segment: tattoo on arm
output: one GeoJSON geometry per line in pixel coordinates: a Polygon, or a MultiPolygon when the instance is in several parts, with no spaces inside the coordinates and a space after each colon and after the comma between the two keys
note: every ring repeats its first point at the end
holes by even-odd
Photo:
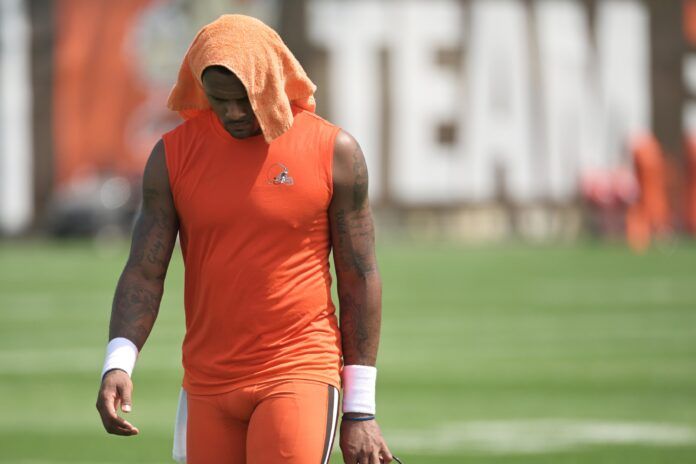
{"type": "Polygon", "coordinates": [[[125,274],[119,284],[114,300],[112,311],[111,338],[118,336],[127,338],[135,343],[141,349],[147,338],[157,316],[162,292],[157,288],[147,288],[136,281],[131,281],[125,274]]]}
{"type": "Polygon", "coordinates": [[[360,147],[356,144],[355,148],[352,154],[354,180],[353,191],[353,210],[357,211],[363,209],[366,205],[368,194],[368,174],[366,165],[360,147]]]}
{"type": "Polygon", "coordinates": [[[330,218],[332,229],[332,243],[338,286],[340,316],[344,361],[348,364],[360,364],[375,365],[378,347],[381,318],[381,283],[375,255],[374,225],[368,198],[368,176],[366,163],[359,145],[351,138],[349,142],[338,148],[334,155],[334,195],[330,209],[330,218]]]}
{"type": "Polygon", "coordinates": [[[146,167],[143,185],[143,201],[134,226],[131,249],[128,260],[117,286],[114,298],[109,333],[109,338],[124,337],[133,341],[141,350],[156,320],[163,291],[166,274],[175,243],[178,229],[178,220],[169,189],[163,151],[156,154],[157,145],[146,167]]]}
{"type": "Polygon", "coordinates": [[[374,256],[374,229],[370,210],[366,209],[346,213],[345,209],[339,209],[335,215],[337,236],[334,245],[334,253],[339,253],[342,263],[360,275],[364,276],[377,270],[374,256]]]}
{"type": "MultiPolygon", "coordinates": [[[[344,336],[348,335],[352,339],[352,343],[359,347],[365,347],[369,344],[370,338],[369,333],[370,331],[365,319],[365,314],[366,306],[364,301],[360,301],[353,295],[349,293],[344,293],[339,300],[341,312],[341,329],[344,336]]],[[[364,350],[358,350],[361,357],[365,355],[364,350]]]]}

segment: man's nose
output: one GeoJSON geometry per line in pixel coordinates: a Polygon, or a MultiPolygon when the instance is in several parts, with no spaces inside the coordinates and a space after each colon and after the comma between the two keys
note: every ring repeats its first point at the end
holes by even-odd
{"type": "Polygon", "coordinates": [[[226,117],[228,120],[235,121],[246,119],[248,115],[248,111],[244,106],[239,103],[233,101],[229,102],[226,108],[226,117]]]}

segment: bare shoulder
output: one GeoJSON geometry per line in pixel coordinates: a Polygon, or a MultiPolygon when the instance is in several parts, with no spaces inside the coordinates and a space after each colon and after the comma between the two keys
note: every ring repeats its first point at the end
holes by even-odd
{"type": "Polygon", "coordinates": [[[357,140],[350,134],[344,130],[340,130],[336,136],[334,144],[333,155],[333,177],[334,185],[342,185],[347,186],[354,185],[356,181],[361,182],[367,182],[367,168],[363,152],[357,140]]]}
{"type": "Polygon", "coordinates": [[[145,168],[144,176],[156,176],[164,174],[165,175],[167,174],[166,159],[165,148],[163,140],[160,138],[154,146],[148,158],[145,168]]]}
{"type": "Polygon", "coordinates": [[[162,139],[160,139],[153,148],[146,164],[143,177],[143,187],[170,192],[169,179],[166,161],[166,156],[164,143],[162,139]]]}

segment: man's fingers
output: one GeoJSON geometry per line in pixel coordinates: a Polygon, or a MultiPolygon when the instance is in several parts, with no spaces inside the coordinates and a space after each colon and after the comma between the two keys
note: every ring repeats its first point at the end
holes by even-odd
{"type": "Polygon", "coordinates": [[[105,425],[106,431],[113,434],[124,435],[135,435],[139,433],[139,430],[130,423],[124,419],[118,416],[114,418],[109,417],[105,425]]]}
{"type": "Polygon", "coordinates": [[[393,456],[392,454],[385,443],[383,441],[380,453],[383,464],[387,464],[393,461],[393,456]]]}
{"type": "Polygon", "coordinates": [[[126,385],[119,388],[119,392],[121,400],[121,410],[125,413],[131,412],[132,408],[132,385],[126,385]]]}
{"type": "Polygon", "coordinates": [[[116,405],[118,400],[117,395],[113,392],[101,392],[99,396],[97,404],[97,408],[103,420],[109,418],[113,418],[117,417],[116,412],[116,405]]]}
{"type": "Polygon", "coordinates": [[[342,455],[343,455],[343,459],[345,464],[357,464],[358,462],[357,456],[347,453],[343,452],[342,455]]]}
{"type": "Polygon", "coordinates": [[[134,428],[130,427],[123,424],[115,423],[111,423],[107,428],[107,432],[112,434],[121,435],[130,435],[134,434],[134,428]]]}
{"type": "Polygon", "coordinates": [[[119,416],[116,409],[121,402],[120,396],[113,393],[105,393],[100,396],[97,406],[105,429],[108,433],[127,436],[139,434],[139,430],[127,421],[119,416]]]}
{"type": "Polygon", "coordinates": [[[125,436],[131,436],[136,435],[140,432],[138,430],[134,428],[117,427],[106,431],[108,431],[111,434],[125,436]]]}
{"type": "Polygon", "coordinates": [[[97,401],[97,408],[101,417],[105,430],[109,433],[118,435],[129,436],[138,434],[139,430],[127,421],[118,415],[119,408],[125,413],[132,411],[132,391],[133,387],[132,383],[125,372],[117,370],[113,370],[104,376],[97,401]]]}
{"type": "Polygon", "coordinates": [[[119,424],[116,429],[117,430],[125,432],[125,434],[130,435],[137,435],[140,431],[134,426],[128,422],[124,420],[120,423],[119,424]]]}
{"type": "Polygon", "coordinates": [[[365,450],[357,453],[353,455],[346,455],[344,452],[344,462],[347,464],[381,464],[379,453],[375,451],[376,452],[371,453],[365,450]]]}

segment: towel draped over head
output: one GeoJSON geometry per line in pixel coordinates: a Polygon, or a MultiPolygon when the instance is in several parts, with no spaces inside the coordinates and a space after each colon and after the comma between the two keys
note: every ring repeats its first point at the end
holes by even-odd
{"type": "Polygon", "coordinates": [[[210,107],[202,86],[202,73],[207,67],[215,65],[225,67],[235,74],[245,87],[252,107],[265,138],[269,143],[289,129],[293,122],[292,105],[313,112],[315,108],[314,92],[316,87],[310,80],[299,63],[275,31],[259,20],[245,15],[224,15],[200,30],[187,51],[179,72],[177,81],[169,96],[167,105],[169,109],[176,111],[185,119],[192,118],[210,107]]]}

